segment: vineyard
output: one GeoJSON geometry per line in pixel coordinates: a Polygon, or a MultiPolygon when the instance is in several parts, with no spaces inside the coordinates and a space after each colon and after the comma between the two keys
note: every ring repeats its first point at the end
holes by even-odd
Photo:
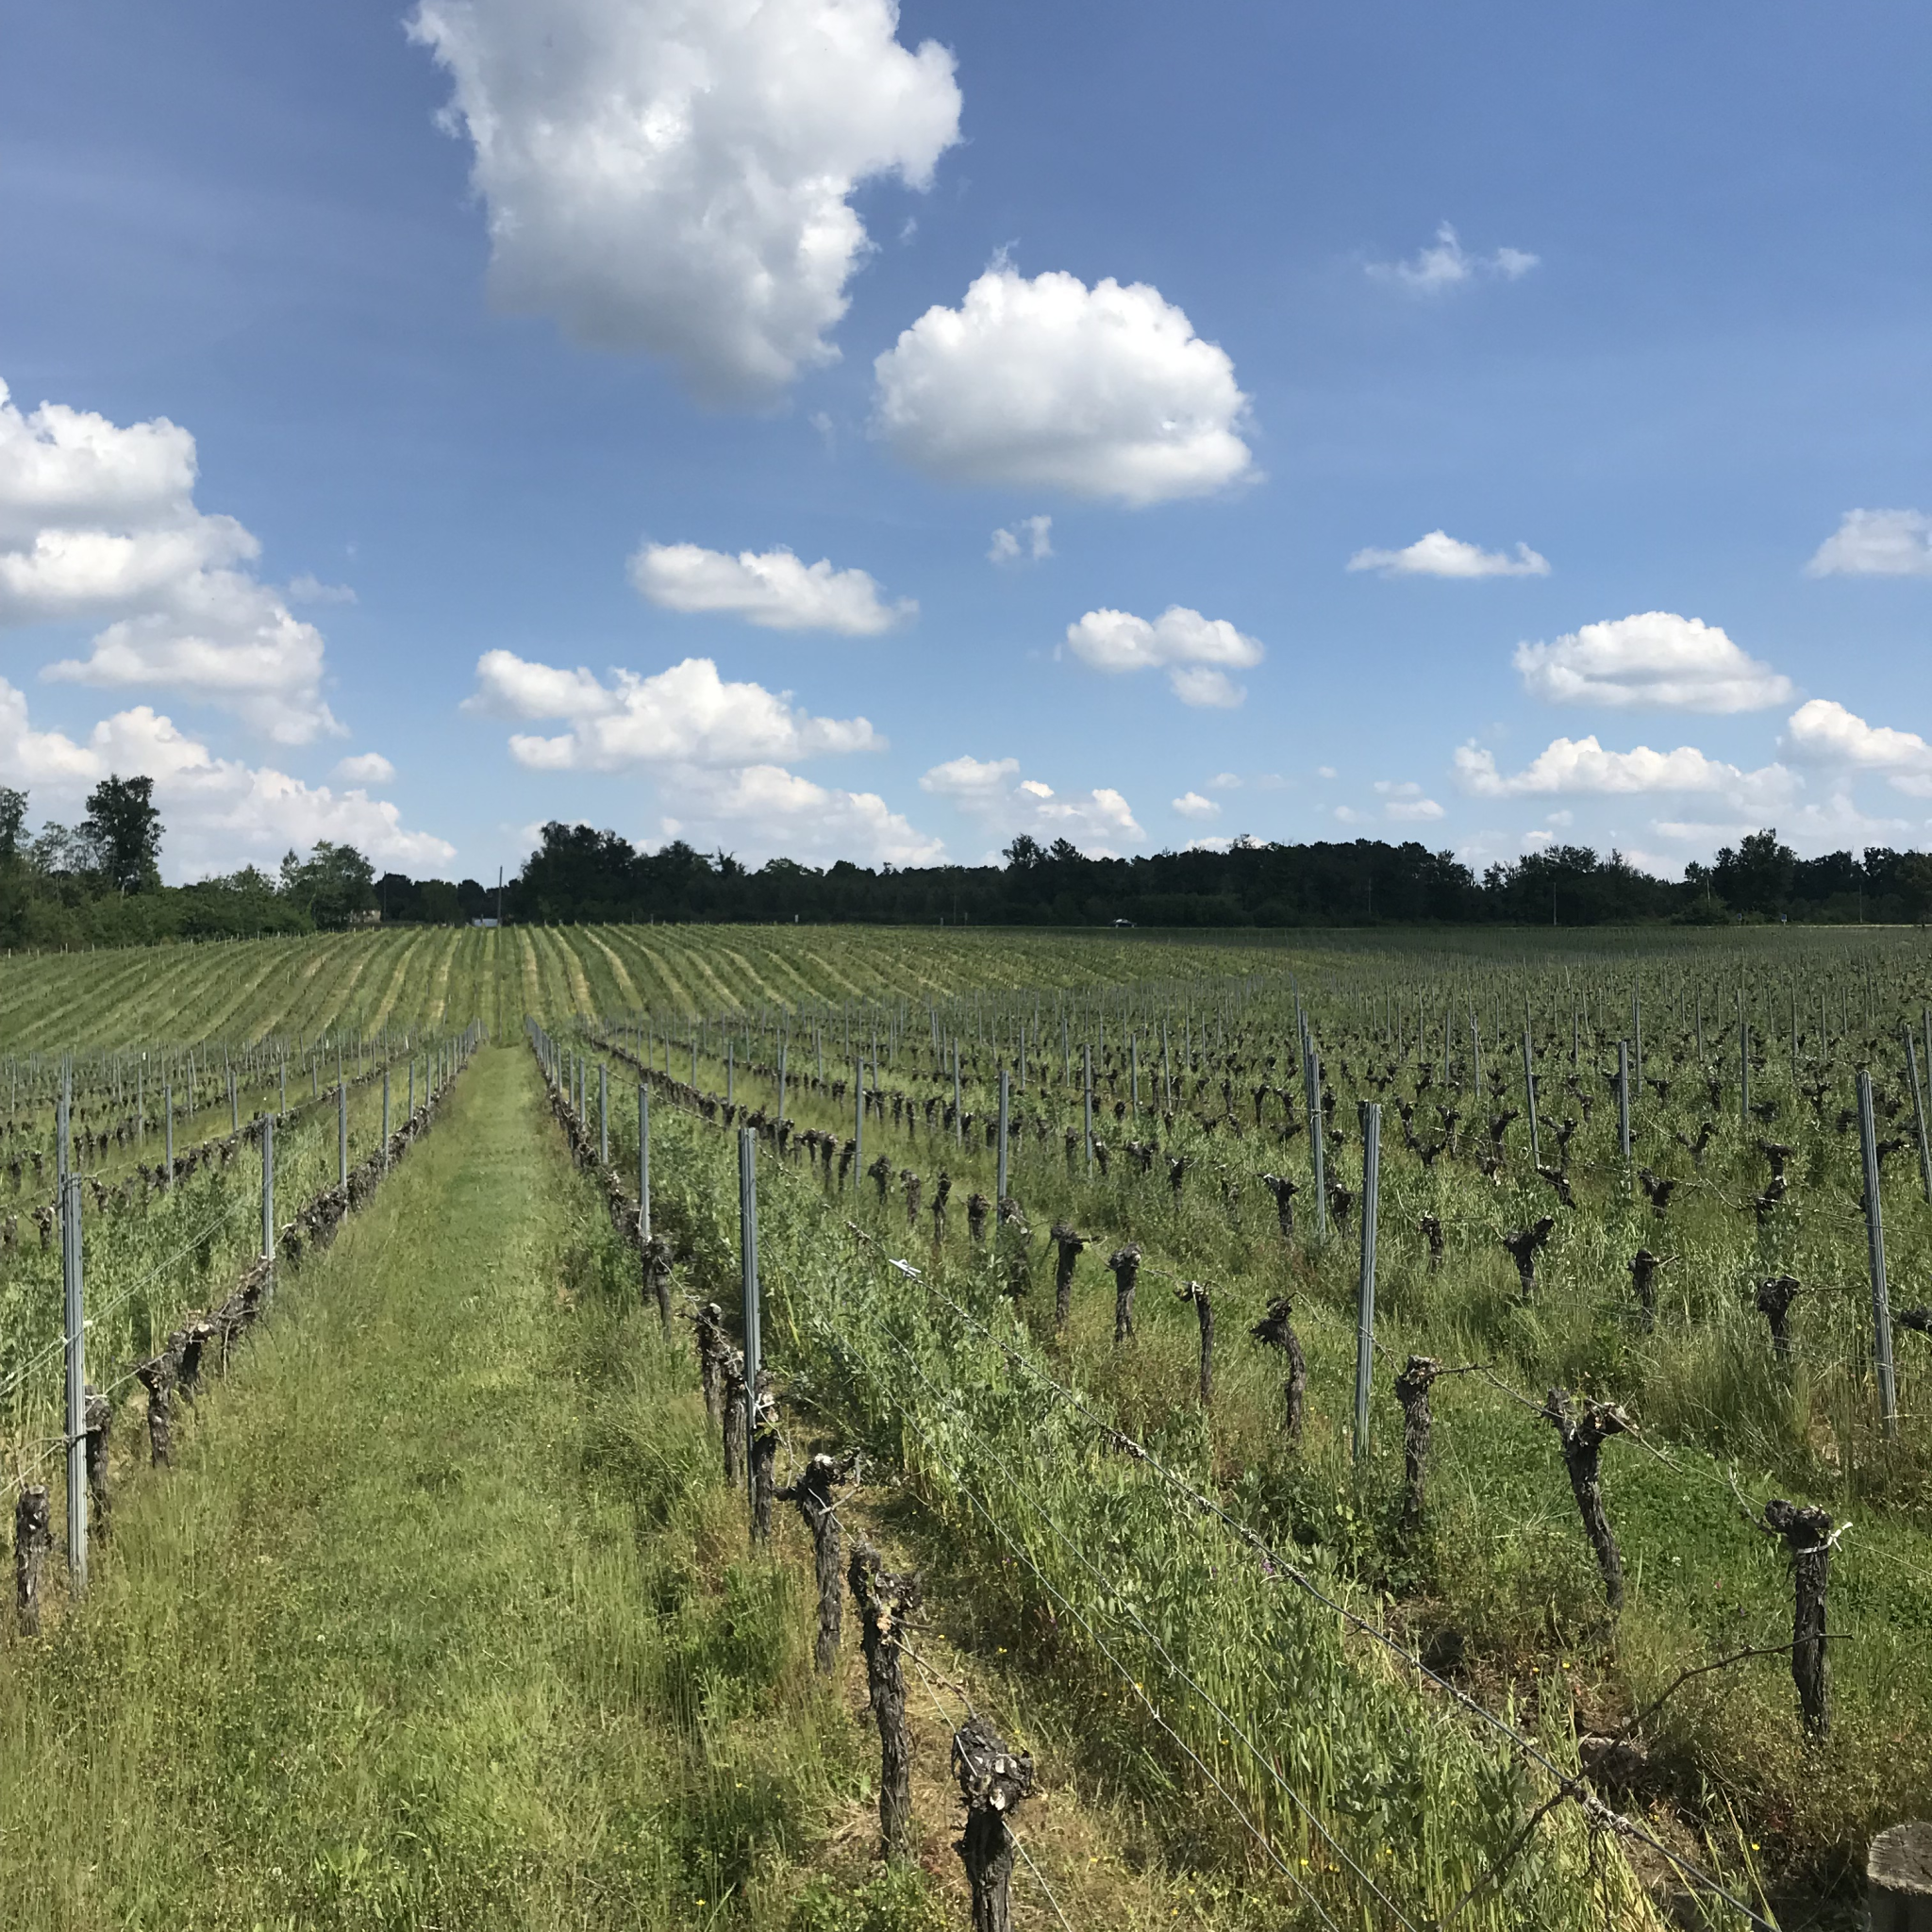
{"type": "MultiPolygon", "coordinates": [[[[648,1380],[656,1420],[581,1425],[590,1518],[683,1456],[682,1504],[636,1501],[635,1575],[593,1607],[676,1772],[635,1854],[533,1922],[564,1924],[623,1899],[643,1924],[1014,1924],[1474,1927],[1856,1924],[1870,1841],[1932,1808],[1932,962],[1918,933],[1382,941],[1372,935],[1194,943],[1163,936],[617,926],[358,935],[4,961],[7,1207],[0,1352],[22,1496],[80,1433],[61,1401],[66,1246],[85,1263],[87,1359],[108,1397],[179,1376],[184,1343],[208,1323],[233,1379],[188,1424],[213,1433],[286,1317],[243,1345],[234,1293],[275,1257],[295,1324],[341,1268],[262,1234],[387,1171],[394,1131],[489,1039],[493,1092],[533,1054],[564,1135],[532,1116],[501,1154],[535,1168],[567,1144],[597,1184],[571,1194],[560,1297],[595,1329],[594,1374],[648,1380]],[[632,1623],[670,1617],[710,1661],[648,1664],[632,1623]],[[770,1645],[763,1665],[715,1651],[712,1621],[770,1645]],[[279,1208],[262,1211],[269,1122],[279,1208]]],[[[429,1894],[411,1840],[370,1828],[388,1891],[309,1872],[226,1903],[359,1923],[511,1923],[485,1816],[429,1894]]],[[[49,1562],[40,1645],[84,1644],[104,1606],[68,1601],[49,1562]]],[[[99,1480],[141,1498],[151,1446],[102,1424],[99,1480]]]]}

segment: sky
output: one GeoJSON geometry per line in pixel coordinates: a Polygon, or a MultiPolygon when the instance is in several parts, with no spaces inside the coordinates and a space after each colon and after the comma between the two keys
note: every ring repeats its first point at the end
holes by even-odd
{"type": "Polygon", "coordinates": [[[513,873],[548,819],[809,864],[984,862],[1022,832],[1117,855],[1232,840],[1416,839],[1481,868],[1557,841],[1613,846],[1665,875],[1766,824],[1803,853],[1932,841],[1932,123],[1922,108],[1932,13],[1902,4],[1414,8],[924,0],[342,0],[298,9],[212,0],[0,1],[11,87],[0,148],[0,779],[63,822],[108,772],[153,775],[177,881],[341,839],[415,876],[513,873]]]}

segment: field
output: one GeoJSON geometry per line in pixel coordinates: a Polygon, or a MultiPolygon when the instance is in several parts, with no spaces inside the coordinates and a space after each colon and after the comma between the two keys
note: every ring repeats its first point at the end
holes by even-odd
{"type": "MultiPolygon", "coordinates": [[[[807,1657],[812,1552],[788,1507],[770,1545],[746,1544],[676,1325],[667,1352],[629,1257],[587,1193],[545,1203],[546,1253],[575,1327],[528,1343],[591,1391],[577,1449],[579,1610],[613,1657],[668,1615],[766,1634],[769,1666],[639,1660],[622,1685],[571,1679],[571,1722],[647,1734],[631,1756],[597,1746],[568,1783],[575,1820],[622,1819],[636,1844],[569,1853],[500,1798],[437,1865],[405,1831],[367,1828],[353,1883],[341,1844],[300,1852],[301,1881],[270,1790],[232,1756],[197,1774],[246,1802],[232,1836],[203,1822],[192,1841],[231,1870],[207,1923],[577,1924],[620,1902],[639,1924],[913,1924],[964,1923],[945,1765],[965,1699],[1037,1761],[1040,1791],[1019,1808],[1029,1861],[1012,1881],[1020,1924],[1498,1927],[1852,1923],[1865,1843],[1886,1824],[1932,1812],[1932,1153],[1924,1116],[1932,959],[1915,933],[1233,937],[608,926],[416,932],[0,961],[18,1219],[52,1197],[54,1101],[63,1074],[92,1137],[80,1167],[92,1358],[125,1370],[204,1306],[259,1246],[252,1115],[277,1114],[277,1184],[286,1214],[336,1179],[340,1053],[353,1159],[375,1147],[398,1082],[449,1078],[473,1020],[495,1047],[458,1076],[458,1107],[428,1148],[484,1131],[464,1083],[487,1078],[491,1158],[522,1173],[558,1160],[556,1131],[525,1098],[526,1030],[579,1137],[608,1144],[605,1190],[637,1189],[641,1084],[652,1093],[653,1224],[672,1246],[673,1305],[730,1310],[741,1276],[738,1146],[755,1147],[777,1481],[815,1451],[858,1457],[847,1531],[875,1541],[894,1570],[918,1569],[909,1863],[869,1864],[877,1757],[868,1768],[851,1627],[823,1690],[807,1657]],[[183,1097],[179,1150],[228,1141],[174,1188],[156,1186],[153,1080],[183,1097]],[[1878,1369],[1866,1146],[1875,1163],[1890,1312],[1890,1381],[1878,1369]],[[606,1510],[641,1526],[614,1570],[606,1510]],[[677,1797],[643,1806],[630,1784],[668,1774],[677,1797]]],[[[133,1739],[127,1705],[161,1695],[142,1671],[109,1696],[82,1667],[135,1642],[118,1541],[98,1601],[24,1646],[7,1723],[23,1764],[53,1748],[28,1719],[36,1671],[63,1724],[133,1739]]],[[[59,1241],[11,1235],[0,1258],[0,1372],[11,1405],[17,1489],[58,1457],[59,1241]]],[[[236,1429],[273,1430],[291,1385],[281,1315],[192,1426],[218,1461],[236,1429]]],[[[187,1508],[213,1470],[137,1478],[139,1412],[119,1424],[136,1524],[187,1508]]],[[[475,1750],[379,1723],[384,1776],[433,1779],[475,1750]]],[[[104,1890],[44,1888],[29,1924],[137,1923],[104,1890]]],[[[391,1415],[407,1371],[371,1343],[358,1379],[316,1372],[391,1415]]],[[[410,1158],[390,1188],[433,1249],[444,1203],[410,1158]]],[[[314,1294],[370,1293],[349,1240],[316,1273],[314,1294]]],[[[495,1306],[451,1291],[437,1346],[495,1306]]],[[[0,1816],[0,1849],[18,1869],[34,1805],[0,1816]]],[[[542,1566],[517,1539],[501,1557],[541,1597],[542,1566]]],[[[393,1658],[382,1709],[410,1707],[418,1689],[393,1658]]],[[[291,1334],[308,1311],[308,1263],[286,1289],[291,1334]]],[[[167,1597],[169,1558],[147,1536],[147,1589],[167,1597]]]]}

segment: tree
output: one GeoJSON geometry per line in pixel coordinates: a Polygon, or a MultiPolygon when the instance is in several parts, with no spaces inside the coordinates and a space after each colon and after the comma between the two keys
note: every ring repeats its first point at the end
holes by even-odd
{"type": "Polygon", "coordinates": [[[1039,864],[1046,856],[1037,840],[1029,834],[1023,832],[1018,834],[1005,850],[1003,855],[1010,868],[1021,870],[1029,869],[1039,864]]]}
{"type": "Polygon", "coordinates": [[[1793,850],[1778,843],[1774,828],[1767,828],[1744,837],[1738,848],[1724,847],[1719,852],[1711,874],[1718,892],[1734,912],[1774,917],[1789,904],[1796,879],[1798,860],[1793,850]]]}
{"type": "Polygon", "coordinates": [[[160,885],[158,858],[163,829],[159,814],[152,803],[153,780],[145,775],[124,779],[112,774],[90,793],[80,832],[94,849],[94,866],[109,888],[124,893],[152,891],[160,885]]]}
{"type": "Polygon", "coordinates": [[[375,908],[375,871],[367,858],[353,845],[319,841],[307,860],[299,860],[291,850],[281,863],[282,891],[306,910],[319,928],[341,928],[375,908]]]}
{"type": "Polygon", "coordinates": [[[0,786],[0,862],[9,862],[18,858],[20,843],[29,796],[25,791],[0,786]]]}

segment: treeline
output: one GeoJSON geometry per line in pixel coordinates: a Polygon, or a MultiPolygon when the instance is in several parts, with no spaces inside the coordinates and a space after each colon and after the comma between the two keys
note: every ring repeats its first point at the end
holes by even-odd
{"type": "Polygon", "coordinates": [[[703,854],[681,841],[647,853],[612,831],[552,821],[516,879],[502,888],[381,874],[355,846],[320,841],[305,858],[291,851],[274,874],[254,867],[176,888],[163,886],[158,867],[164,833],[148,777],[109,777],[90,793],[82,821],[26,834],[27,793],[0,787],[0,946],[44,949],[414,924],[456,924],[496,916],[522,923],[690,922],[1134,925],[1186,927],[1491,923],[1560,926],[1788,919],[1798,923],[1918,922],[1932,914],[1932,856],[1876,847],[1802,860],[1767,828],[1670,882],[1638,869],[1621,854],[1557,844],[1476,873],[1449,852],[1369,840],[1295,844],[1237,840],[1227,851],[1189,850],[1125,858],[1088,858],[1069,842],[1015,838],[998,865],[871,869],[843,860],[823,869],[778,858],[753,871],[728,853],[703,854]]]}
{"type": "Polygon", "coordinates": [[[1089,858],[1064,840],[1046,846],[1023,834],[1006,849],[1004,866],[869,869],[842,860],[822,870],[779,858],[753,871],[724,852],[708,856],[680,841],[645,853],[614,832],[553,822],[506,895],[506,917],[532,922],[680,921],[1083,925],[1127,920],[1138,925],[1185,927],[1441,923],[1577,925],[1777,920],[1822,923],[1921,921],[1932,908],[1932,857],[1876,848],[1802,861],[1768,829],[1720,852],[1713,865],[1690,864],[1682,882],[1657,878],[1613,851],[1607,858],[1583,846],[1555,845],[1476,874],[1450,853],[1370,840],[1296,844],[1239,841],[1226,852],[1194,850],[1124,858],[1089,858]]]}
{"type": "Polygon", "coordinates": [[[393,873],[378,879],[367,858],[352,844],[318,841],[306,858],[290,851],[274,874],[254,866],[172,889],[161,882],[158,863],[165,833],[149,777],[114,775],[93,789],[84,817],[72,826],[50,821],[30,836],[26,828],[28,793],[0,786],[0,946],[15,950],[48,950],[341,929],[394,919],[454,924],[482,914],[485,893],[478,883],[416,882],[393,873]]]}

